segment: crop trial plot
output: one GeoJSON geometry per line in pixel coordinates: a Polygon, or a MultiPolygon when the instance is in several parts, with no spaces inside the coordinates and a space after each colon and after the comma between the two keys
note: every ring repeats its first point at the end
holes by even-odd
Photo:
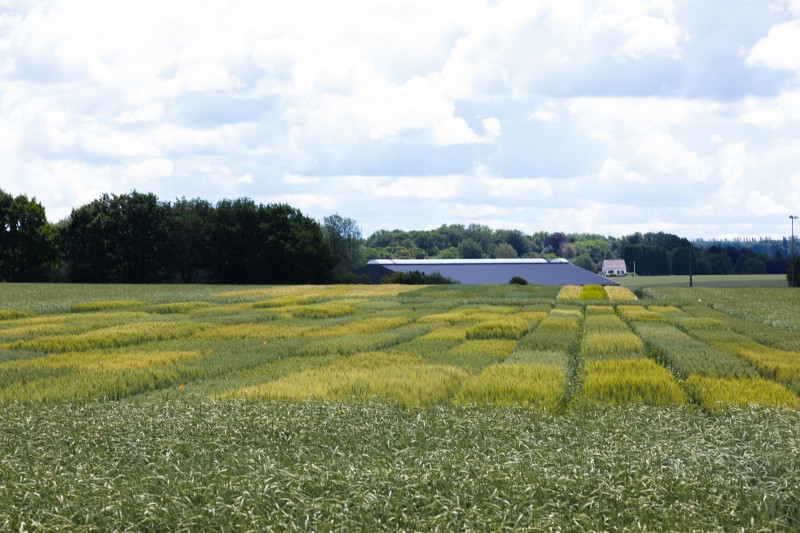
{"type": "Polygon", "coordinates": [[[793,405],[800,390],[800,352],[788,348],[795,333],[736,317],[704,305],[639,302],[625,287],[569,286],[561,288],[517,287],[304,286],[222,290],[207,299],[154,303],[132,297],[71,303],[63,312],[37,314],[7,306],[0,315],[0,362],[4,371],[0,384],[2,401],[69,398],[120,397],[197,382],[191,390],[213,389],[215,397],[291,401],[385,401],[410,408],[444,404],[519,405],[554,413],[568,409],[571,403],[677,405],[690,401],[713,412],[733,405],[793,405]],[[246,376],[246,385],[237,383],[235,376],[246,376]]]}
{"type": "Polygon", "coordinates": [[[160,287],[87,287],[84,300],[58,298],[60,286],[36,287],[50,294],[43,305],[13,300],[23,290],[0,292],[0,513],[1,530],[364,530],[797,530],[800,525],[800,472],[795,454],[800,435],[800,322],[791,316],[793,298],[775,291],[741,292],[766,312],[758,315],[737,307],[735,291],[647,290],[641,300],[622,287],[449,286],[186,287],[186,298],[165,298],[160,287]]]}

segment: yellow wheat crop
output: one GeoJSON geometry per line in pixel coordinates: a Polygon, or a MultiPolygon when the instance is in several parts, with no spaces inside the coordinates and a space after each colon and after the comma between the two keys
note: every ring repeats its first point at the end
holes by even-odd
{"type": "Polygon", "coordinates": [[[559,367],[548,365],[514,364],[497,364],[484,369],[482,373],[464,382],[455,399],[461,403],[471,403],[509,406],[518,405],[540,409],[552,413],[556,412],[563,406],[566,386],[566,375],[559,367]]]}
{"type": "Polygon", "coordinates": [[[556,296],[556,300],[579,300],[581,296],[583,288],[582,286],[574,285],[564,285],[556,296]]]}
{"type": "Polygon", "coordinates": [[[308,331],[303,336],[307,338],[322,337],[339,337],[349,335],[375,333],[390,329],[394,329],[410,323],[410,318],[403,316],[397,316],[395,317],[377,317],[360,320],[325,328],[319,328],[308,331]]]}
{"type": "Polygon", "coordinates": [[[758,377],[748,378],[737,378],[705,377],[693,374],[684,381],[684,386],[692,398],[704,408],[713,412],[720,411],[732,406],[744,407],[757,406],[782,406],[795,408],[800,406],[800,398],[781,384],[758,377]]]}
{"type": "Polygon", "coordinates": [[[682,404],[688,400],[674,377],[668,370],[649,359],[635,358],[633,359],[615,359],[591,360],[586,363],[583,385],[583,394],[586,400],[593,403],[609,403],[613,404],[638,403],[658,406],[682,404]]]}
{"type": "Polygon", "coordinates": [[[379,352],[357,354],[324,367],[291,374],[275,381],[258,386],[242,388],[228,393],[225,397],[303,401],[344,401],[351,400],[368,401],[376,398],[406,407],[424,407],[444,402],[456,392],[467,375],[464,371],[448,366],[423,364],[420,357],[407,354],[394,354],[379,352]]]}
{"type": "Polygon", "coordinates": [[[637,296],[631,291],[627,288],[622,286],[617,286],[609,285],[605,287],[605,291],[609,299],[616,301],[633,301],[638,300],[637,296]]]}

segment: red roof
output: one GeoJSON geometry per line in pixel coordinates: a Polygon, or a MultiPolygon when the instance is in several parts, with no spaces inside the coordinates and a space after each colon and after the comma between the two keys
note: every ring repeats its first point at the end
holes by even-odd
{"type": "Polygon", "coordinates": [[[604,260],[602,267],[602,270],[613,270],[626,269],[626,264],[624,260],[604,260]]]}

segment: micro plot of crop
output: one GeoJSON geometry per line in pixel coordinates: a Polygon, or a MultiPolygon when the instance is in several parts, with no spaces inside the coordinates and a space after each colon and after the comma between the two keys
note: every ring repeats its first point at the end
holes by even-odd
{"type": "MultiPolygon", "coordinates": [[[[0,529],[364,529],[615,529],[647,524],[656,529],[796,528],[800,523],[800,495],[787,487],[800,485],[800,466],[792,458],[800,435],[800,338],[791,319],[786,325],[734,310],[730,290],[722,291],[718,305],[709,291],[700,302],[675,289],[641,300],[621,287],[493,287],[325,286],[186,289],[185,299],[163,300],[156,291],[120,286],[112,299],[92,296],[40,310],[0,296],[0,450],[4,455],[0,496],[0,529]],[[755,427],[768,419],[777,427],[755,427]]],[[[775,291],[746,294],[783,305],[775,291]]]]}

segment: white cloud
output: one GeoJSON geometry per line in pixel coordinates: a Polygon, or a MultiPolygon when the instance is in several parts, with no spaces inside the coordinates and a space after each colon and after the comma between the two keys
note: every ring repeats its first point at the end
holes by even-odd
{"type": "Polygon", "coordinates": [[[491,177],[480,177],[479,180],[481,184],[488,188],[488,193],[491,197],[508,199],[508,200],[530,204],[544,198],[550,198],[553,194],[553,189],[549,181],[544,178],[514,178],[514,179],[491,177]]]}
{"type": "Polygon", "coordinates": [[[674,59],[680,58],[684,53],[680,45],[682,31],[673,21],[671,1],[657,2],[646,2],[622,0],[612,0],[603,2],[597,11],[590,16],[587,22],[587,28],[591,31],[599,32],[613,30],[621,34],[624,42],[616,47],[613,53],[615,58],[639,60],[651,54],[661,54],[674,59]]]}
{"type": "Polygon", "coordinates": [[[620,162],[614,159],[607,159],[604,163],[599,173],[598,177],[600,181],[609,182],[619,182],[640,183],[646,181],[644,177],[633,171],[628,170],[625,163],[620,162]]]}
{"type": "Polygon", "coordinates": [[[797,89],[800,0],[775,2],[769,11],[733,3],[721,14],[718,5],[659,0],[410,0],[399,3],[384,0],[300,1],[281,4],[210,0],[199,5],[180,0],[109,4],[101,0],[59,1],[9,3],[0,18],[0,178],[3,188],[40,197],[53,219],[105,192],[120,193],[145,186],[164,198],[204,196],[210,200],[247,194],[270,201],[286,201],[320,218],[335,210],[356,218],[366,230],[406,223],[409,228],[475,221],[536,230],[617,232],[642,229],[686,228],[698,237],[740,231],[762,235],[780,232],[784,226],[756,213],[778,204],[796,205],[797,140],[800,136],[800,93],[797,89]],[[610,183],[625,183],[610,194],[610,183]]]}
{"type": "Polygon", "coordinates": [[[133,179],[147,181],[169,177],[174,172],[174,164],[170,159],[157,158],[153,158],[134,164],[128,165],[125,173],[133,179]]]}
{"type": "Polygon", "coordinates": [[[713,168],[696,153],[688,149],[667,133],[654,133],[644,138],[638,147],[638,153],[654,163],[657,170],[663,173],[673,175],[683,175],[693,181],[706,181],[713,168]]]}
{"type": "Polygon", "coordinates": [[[241,88],[244,86],[243,82],[232,75],[224,65],[214,64],[205,61],[194,64],[181,65],[176,75],[176,79],[190,91],[224,91],[241,88]]]}
{"type": "Polygon", "coordinates": [[[800,47],[800,20],[793,21],[776,25],[771,28],[767,36],[756,43],[747,55],[747,64],[753,66],[764,66],[775,69],[789,70],[800,74],[800,57],[796,52],[800,47]]]}
{"type": "Polygon", "coordinates": [[[781,91],[777,98],[749,97],[744,100],[738,120],[744,123],[759,127],[778,129],[792,122],[800,122],[800,91],[794,90],[781,91]]]}
{"type": "Polygon", "coordinates": [[[747,211],[748,215],[759,217],[774,217],[787,212],[786,207],[775,202],[772,194],[764,194],[756,190],[749,193],[747,200],[747,211]]]}
{"type": "Polygon", "coordinates": [[[551,123],[558,122],[560,118],[557,112],[550,109],[544,108],[540,108],[532,112],[529,116],[529,120],[531,120],[543,123],[551,123]]]}

